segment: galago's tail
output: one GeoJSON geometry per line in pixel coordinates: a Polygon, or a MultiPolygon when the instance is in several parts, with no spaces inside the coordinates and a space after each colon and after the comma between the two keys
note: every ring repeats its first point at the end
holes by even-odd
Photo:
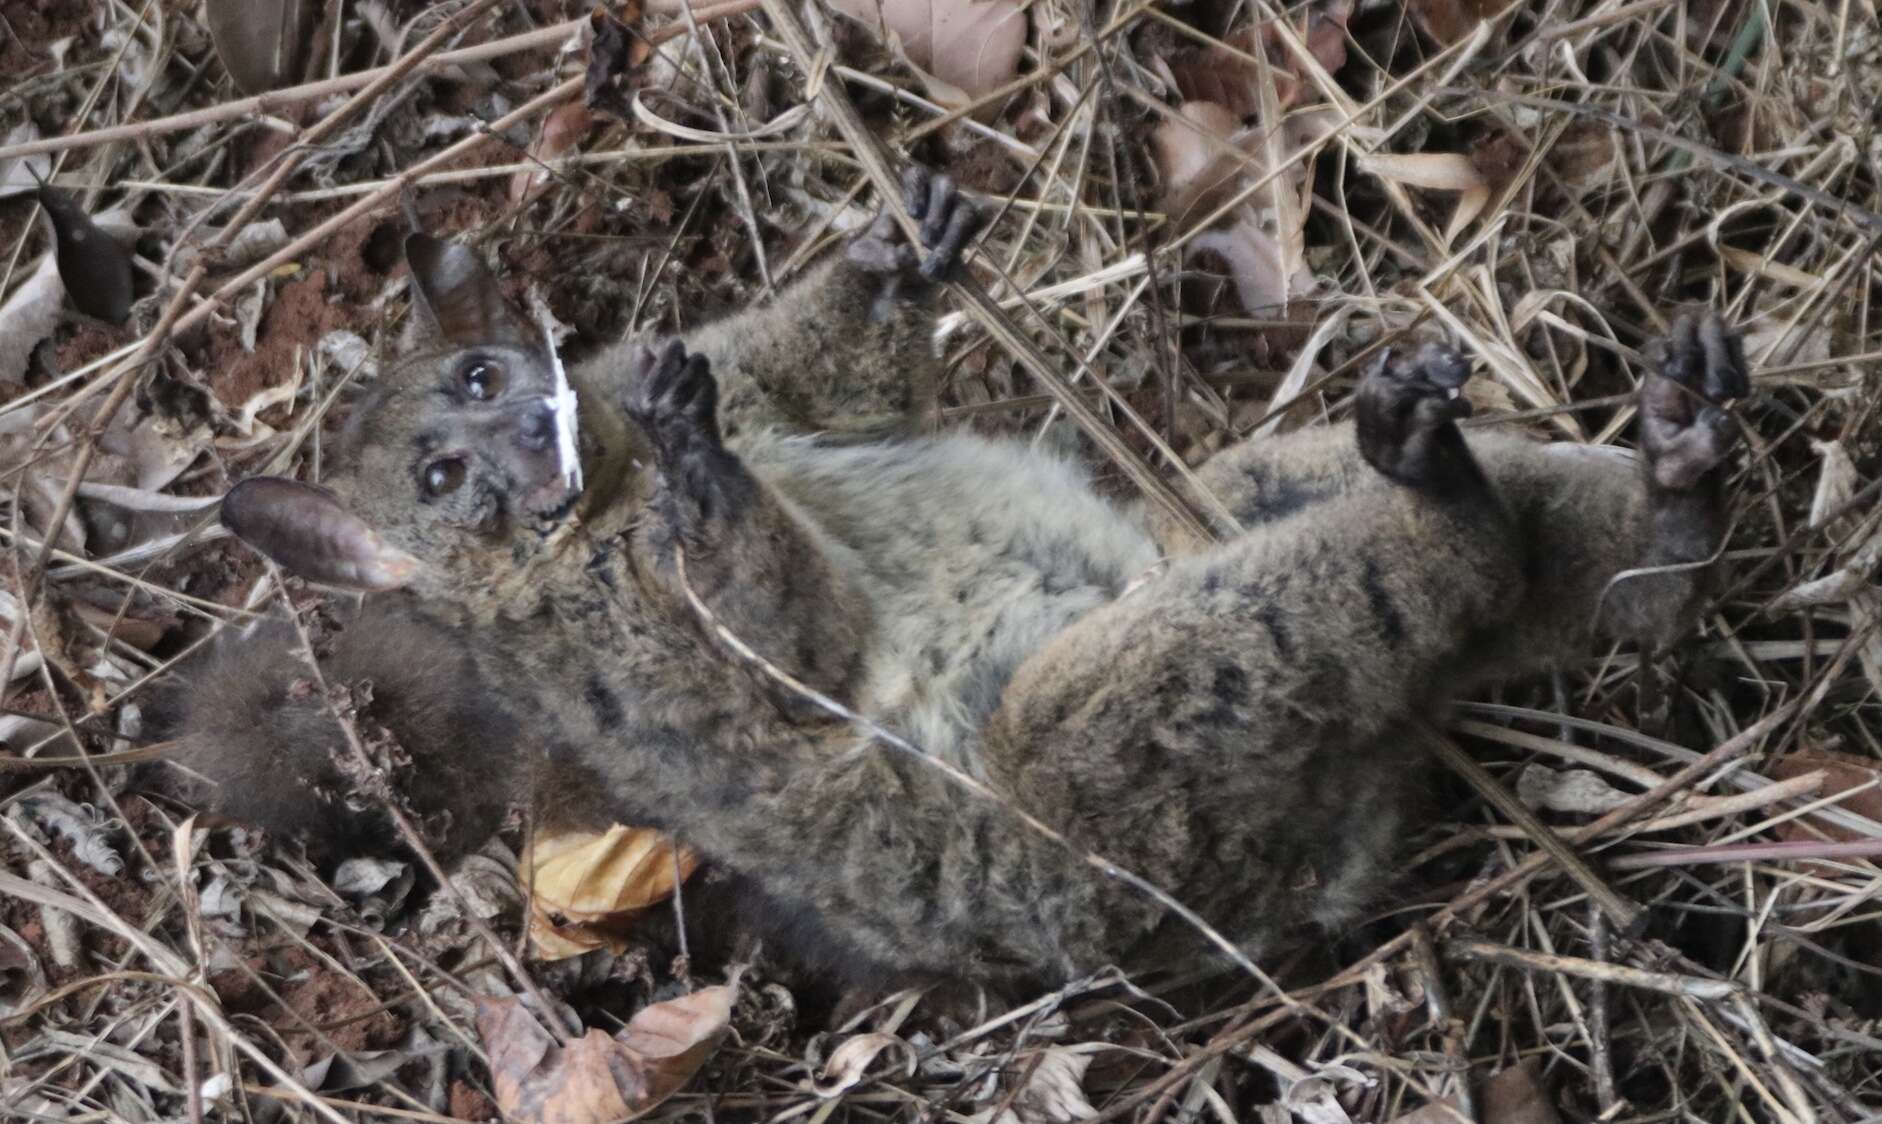
{"type": "MultiPolygon", "coordinates": [[[[177,743],[164,766],[165,783],[203,810],[258,826],[276,838],[301,840],[314,858],[325,860],[400,850],[402,839],[372,781],[362,786],[356,758],[331,700],[320,692],[291,623],[270,619],[244,634],[231,631],[180,667],[151,706],[151,734],[177,743]]],[[[358,703],[350,721],[376,764],[390,764],[391,789],[441,860],[475,848],[497,830],[512,803],[526,802],[528,781],[519,762],[517,724],[491,702],[460,639],[444,627],[423,621],[391,599],[373,599],[349,621],[321,660],[321,673],[342,704],[358,703]]]]}

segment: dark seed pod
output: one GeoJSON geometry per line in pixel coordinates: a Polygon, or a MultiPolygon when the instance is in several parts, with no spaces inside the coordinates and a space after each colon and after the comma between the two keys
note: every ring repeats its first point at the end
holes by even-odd
{"type": "Polygon", "coordinates": [[[237,87],[247,95],[261,94],[299,81],[313,35],[312,21],[318,5],[308,0],[208,0],[205,6],[206,19],[218,55],[237,87]]]}
{"type": "Polygon", "coordinates": [[[56,238],[56,263],[62,281],[75,306],[84,313],[116,325],[126,321],[133,296],[132,265],[129,253],[95,224],[68,192],[41,181],[36,197],[52,223],[56,238]]]}

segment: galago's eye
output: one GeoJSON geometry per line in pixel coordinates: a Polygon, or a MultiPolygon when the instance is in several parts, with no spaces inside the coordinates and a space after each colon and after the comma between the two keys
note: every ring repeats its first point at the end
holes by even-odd
{"type": "Polygon", "coordinates": [[[448,458],[432,462],[423,471],[423,486],[428,497],[440,497],[456,491],[464,484],[467,473],[464,461],[459,458],[448,458]]]}
{"type": "Polygon", "coordinates": [[[505,383],[504,371],[501,366],[487,360],[474,360],[465,367],[462,378],[466,392],[472,400],[484,401],[492,399],[502,393],[505,383]]]}

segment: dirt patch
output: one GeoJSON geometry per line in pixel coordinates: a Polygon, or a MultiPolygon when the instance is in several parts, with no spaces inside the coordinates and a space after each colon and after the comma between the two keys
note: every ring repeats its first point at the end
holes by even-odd
{"type": "Polygon", "coordinates": [[[8,76],[8,81],[16,81],[26,75],[50,71],[55,64],[48,47],[59,39],[84,34],[91,24],[91,4],[86,0],[9,0],[5,7],[5,33],[0,36],[0,72],[8,76]]]}
{"type": "Polygon", "coordinates": [[[215,397],[227,408],[238,409],[254,395],[287,379],[295,363],[328,331],[353,321],[346,304],[331,299],[327,270],[317,268],[310,273],[281,285],[267,304],[258,327],[254,351],[243,351],[235,333],[219,330],[209,332],[207,352],[202,356],[203,369],[215,397]]]}
{"type": "Polygon", "coordinates": [[[464,1120],[488,1120],[498,1115],[497,1105],[486,1095],[461,1078],[452,1082],[449,1092],[448,1114],[453,1118],[464,1120]]]}
{"type": "MultiPolygon", "coordinates": [[[[390,1048],[405,1031],[406,1021],[382,1006],[382,1002],[357,980],[324,966],[309,968],[306,976],[281,991],[283,1000],[292,1011],[321,1030],[341,1049],[352,1051],[390,1048]]],[[[280,1028],[284,1034],[293,1034],[300,1026],[294,1022],[283,1019],[280,1028]]]]}

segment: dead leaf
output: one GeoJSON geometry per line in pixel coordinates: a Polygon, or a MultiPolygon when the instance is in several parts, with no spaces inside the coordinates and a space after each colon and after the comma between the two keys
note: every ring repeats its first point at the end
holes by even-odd
{"type": "MultiPolygon", "coordinates": [[[[1083,1093],[1082,1084],[1095,1052],[1109,1047],[1102,1043],[1086,1043],[1073,1046],[1052,1046],[1044,1048],[1025,1083],[1015,1094],[1012,1104],[1022,1124],[1070,1124],[1096,1115],[1096,1110],[1083,1093]]],[[[1010,1071],[1025,1072],[1029,1062],[1022,1059],[1016,1061],[1010,1071]]]]}
{"type": "Polygon", "coordinates": [[[1460,193],[1458,203],[1443,237],[1448,245],[1489,203],[1491,186],[1468,155],[1446,153],[1423,153],[1419,154],[1378,154],[1359,160],[1360,170],[1407,186],[1460,193]]]}
{"type": "Polygon", "coordinates": [[[217,54],[233,81],[244,94],[256,95],[298,82],[311,40],[313,21],[320,5],[313,0],[204,0],[205,16],[217,54]]]}
{"type": "Polygon", "coordinates": [[[619,19],[599,4],[590,15],[589,56],[585,72],[583,105],[589,109],[603,111],[626,121],[633,120],[625,85],[628,73],[644,64],[652,50],[645,37],[634,33],[633,28],[639,23],[642,13],[639,3],[629,3],[623,7],[622,15],[619,19]]]}
{"type": "Polygon", "coordinates": [[[57,267],[62,281],[75,306],[82,312],[113,324],[120,324],[127,318],[132,298],[132,267],[129,253],[99,227],[68,192],[46,183],[38,187],[38,200],[55,230],[57,267]]]}
{"type": "MultiPolygon", "coordinates": [[[[548,959],[560,959],[619,942],[619,936],[640,912],[669,898],[675,887],[676,858],[671,838],[653,830],[615,825],[605,833],[577,832],[549,835],[532,840],[523,860],[532,880],[530,933],[540,955],[548,959]]],[[[676,862],[680,881],[690,877],[699,864],[697,853],[681,846],[676,862]]]]}
{"type": "Polygon", "coordinates": [[[174,621],[158,619],[103,609],[84,602],[76,602],[73,607],[74,613],[80,620],[102,632],[107,632],[111,637],[144,651],[150,651],[160,642],[174,621]]]}
{"type": "Polygon", "coordinates": [[[1882,691],[1882,592],[1876,588],[1875,576],[1882,567],[1882,524],[1872,524],[1864,535],[1864,521],[1875,518],[1871,513],[1853,512],[1833,518],[1855,495],[1863,479],[1848,450],[1838,441],[1812,441],[1822,461],[1811,505],[1810,524],[1844,545],[1838,568],[1829,575],[1793,587],[1773,602],[1774,610],[1793,610],[1834,602],[1847,603],[1853,628],[1865,638],[1857,655],[1866,677],[1877,691],[1882,691]]]}
{"type": "Polygon", "coordinates": [[[48,980],[37,954],[29,943],[11,928],[0,926],[0,1016],[12,1016],[35,1003],[47,989],[48,980]]]}
{"type": "Polygon", "coordinates": [[[897,40],[910,65],[960,93],[966,99],[949,109],[978,98],[1010,81],[1017,73],[1028,30],[1027,14],[1018,0],[833,0],[832,8],[863,25],[887,44],[897,40]]]}
{"type": "Polygon", "coordinates": [[[683,1086],[712,1054],[727,1028],[736,996],[735,986],[706,988],[683,997],[641,1009],[618,1036],[611,1037],[595,1028],[559,1047],[515,997],[475,999],[477,1028],[488,1052],[494,1093],[505,1118],[536,1124],[587,1124],[632,1119],[650,1111],[683,1086]]]}
{"type": "Polygon", "coordinates": [[[1153,151],[1162,180],[1163,208],[1180,231],[1211,213],[1241,185],[1244,169],[1250,166],[1247,138],[1234,115],[1222,105],[1205,101],[1190,101],[1177,110],[1183,120],[1162,122],[1152,134],[1153,151]]]}
{"type": "MultiPolygon", "coordinates": [[[[1828,798],[1857,789],[1865,789],[1836,802],[1840,808],[1882,823],[1882,780],[1882,761],[1844,753],[1820,750],[1803,750],[1790,753],[1770,764],[1769,775],[1775,780],[1784,780],[1820,770],[1827,775],[1818,796],[1828,798]]],[[[1817,841],[1825,838],[1846,842],[1860,841],[1869,837],[1853,829],[1832,824],[1821,817],[1811,817],[1806,823],[1793,820],[1778,825],[1777,834],[1786,841],[1817,841]]]]}
{"type": "Polygon", "coordinates": [[[1538,1081],[1533,1062],[1526,1061],[1515,1066],[1504,1069],[1486,1081],[1480,1093],[1478,1107],[1481,1124],[1560,1124],[1560,1117],[1538,1081]]]}
{"type": "Polygon", "coordinates": [[[876,1059],[886,1051],[894,1050],[899,1056],[904,1076],[913,1075],[917,1057],[909,1043],[890,1033],[872,1032],[853,1035],[837,1046],[826,1060],[818,1077],[812,1081],[811,1087],[818,1096],[828,1098],[837,1096],[861,1082],[876,1059]]]}
{"type": "MultiPolygon", "coordinates": [[[[289,237],[283,221],[276,218],[248,223],[209,262],[210,267],[217,270],[242,269],[257,262],[287,245],[289,237]]],[[[177,247],[170,267],[177,276],[185,275],[204,260],[203,247],[221,237],[225,231],[219,227],[206,227],[201,229],[187,242],[177,247]]]]}
{"type": "MultiPolygon", "coordinates": [[[[1260,68],[1254,57],[1257,49],[1265,50],[1275,88],[1277,108],[1284,110],[1301,100],[1309,87],[1300,62],[1282,41],[1283,31],[1274,21],[1227,35],[1220,43],[1182,51],[1170,60],[1169,70],[1186,103],[1201,101],[1216,103],[1238,118],[1250,118],[1261,111],[1260,68]]],[[[1347,62],[1346,27],[1354,5],[1348,0],[1308,9],[1303,24],[1294,24],[1311,55],[1330,74],[1338,72],[1347,62]]]]}
{"type": "Polygon", "coordinates": [[[1559,771],[1540,764],[1531,764],[1518,776],[1517,795],[1525,805],[1531,808],[1563,812],[1600,814],[1626,803],[1630,798],[1627,794],[1613,787],[1600,775],[1590,770],[1582,769],[1559,771]]]}
{"type": "Polygon", "coordinates": [[[1813,494],[1809,518],[1811,527],[1846,532],[1852,528],[1851,520],[1857,516],[1848,515],[1835,527],[1830,527],[1831,516],[1848,505],[1862,482],[1861,475],[1843,442],[1812,440],[1812,448],[1820,457],[1819,478],[1813,494]]]}
{"type": "MultiPolygon", "coordinates": [[[[82,552],[86,541],[85,527],[76,510],[69,511],[55,534],[47,525],[56,509],[73,462],[71,433],[63,424],[54,426],[42,444],[34,424],[41,414],[41,403],[33,403],[0,416],[0,473],[11,479],[18,475],[27,526],[37,538],[51,536],[60,548],[76,553],[82,552]]],[[[94,465],[106,458],[94,458],[94,465]]]]}
{"type": "Polygon", "coordinates": [[[1264,230],[1251,219],[1244,218],[1230,226],[1205,232],[1191,240],[1193,250],[1214,252],[1227,261],[1241,307],[1250,312],[1278,315],[1284,311],[1291,300],[1313,288],[1314,278],[1306,269],[1298,238],[1283,242],[1264,230]]]}
{"type": "MultiPolygon", "coordinates": [[[[213,435],[207,425],[186,423],[160,413],[143,413],[132,403],[119,410],[99,441],[99,448],[122,462],[128,468],[132,486],[143,491],[157,491],[169,485],[189,467],[212,441],[213,435]]],[[[102,474],[93,472],[94,479],[102,474]]]]}
{"type": "MultiPolygon", "coordinates": [[[[551,113],[545,118],[529,150],[530,160],[548,165],[576,146],[586,136],[593,119],[588,107],[580,102],[570,102],[551,113]]],[[[509,196],[512,203],[520,202],[534,186],[547,180],[550,174],[546,168],[537,167],[515,173],[510,184],[509,196]]]]}
{"type": "Polygon", "coordinates": [[[61,318],[65,288],[60,278],[54,255],[48,254],[39,265],[0,307],[0,383],[19,383],[24,381],[33,350],[56,330],[61,318]]]}
{"type": "MultiPolygon", "coordinates": [[[[51,155],[41,154],[0,160],[0,199],[36,191],[40,181],[51,174],[51,155]]],[[[35,123],[28,119],[12,128],[0,142],[0,147],[9,147],[38,140],[42,137],[35,123]]]]}
{"type": "Polygon", "coordinates": [[[1414,22],[1422,32],[1440,45],[1447,46],[1469,37],[1481,23],[1497,14],[1506,6],[1508,0],[1412,0],[1407,6],[1414,22]]]}
{"type": "Polygon", "coordinates": [[[1578,121],[1565,128],[1548,153],[1548,164],[1557,179],[1566,187],[1578,193],[1607,184],[1618,159],[1619,152],[1613,130],[1604,123],[1592,121],[1578,121]]]}
{"type": "Polygon", "coordinates": [[[1388,1124],[1476,1124],[1472,1120],[1457,1109],[1454,1102],[1448,1099],[1428,1103],[1410,1113],[1393,1118],[1388,1124]]]}

